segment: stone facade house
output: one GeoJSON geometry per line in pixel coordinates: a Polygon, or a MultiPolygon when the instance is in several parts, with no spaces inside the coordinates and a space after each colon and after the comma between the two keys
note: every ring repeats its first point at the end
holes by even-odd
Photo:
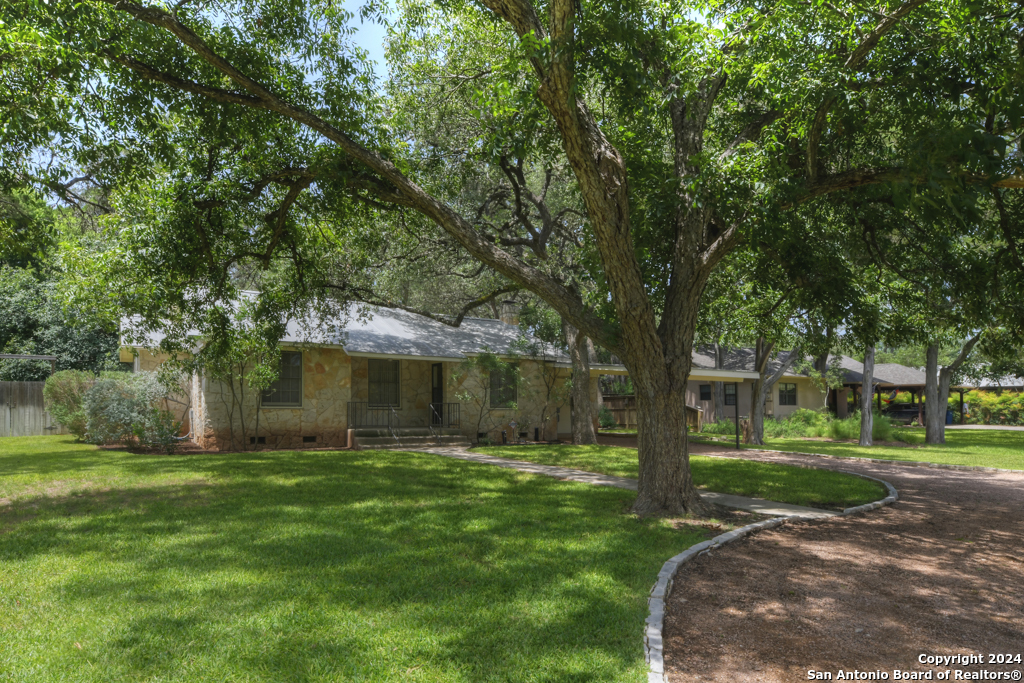
{"type": "MultiPolygon", "coordinates": [[[[551,440],[571,434],[567,380],[571,373],[570,360],[555,347],[525,335],[517,325],[495,319],[465,318],[459,327],[451,327],[420,315],[394,309],[353,309],[347,319],[327,325],[291,324],[280,342],[280,373],[273,387],[262,395],[245,387],[244,383],[198,374],[192,377],[188,429],[190,439],[205,448],[231,450],[257,445],[276,448],[370,446],[406,440],[478,441],[485,438],[497,443],[515,438],[551,440]]],[[[146,347],[123,347],[122,359],[133,363],[136,370],[153,370],[166,359],[158,350],[160,338],[150,338],[146,347]]],[[[594,381],[592,401],[597,402],[597,385],[594,381]]]]}

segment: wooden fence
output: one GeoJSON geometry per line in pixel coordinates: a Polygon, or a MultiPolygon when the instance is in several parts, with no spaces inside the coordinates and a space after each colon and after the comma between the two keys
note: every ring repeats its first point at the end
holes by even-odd
{"type": "MultiPolygon", "coordinates": [[[[635,395],[623,395],[603,395],[603,406],[611,412],[618,426],[624,428],[637,428],[637,412],[635,395]]],[[[703,410],[689,405],[686,408],[688,426],[695,431],[700,431],[703,423],[703,410]]]]}
{"type": "Polygon", "coordinates": [[[43,392],[44,382],[0,382],[0,437],[11,436],[34,436],[67,433],[65,429],[56,424],[44,409],[43,392]]]}

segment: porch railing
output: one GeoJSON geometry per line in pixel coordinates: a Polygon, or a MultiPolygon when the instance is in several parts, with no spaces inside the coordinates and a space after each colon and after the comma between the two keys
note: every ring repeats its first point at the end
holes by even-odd
{"type": "Polygon", "coordinates": [[[400,446],[399,430],[400,426],[398,413],[393,406],[372,406],[366,402],[348,402],[348,428],[373,428],[386,429],[400,446]]]}
{"type": "Polygon", "coordinates": [[[461,404],[457,403],[430,403],[430,422],[431,426],[445,428],[454,428],[460,426],[460,410],[461,404]]]}

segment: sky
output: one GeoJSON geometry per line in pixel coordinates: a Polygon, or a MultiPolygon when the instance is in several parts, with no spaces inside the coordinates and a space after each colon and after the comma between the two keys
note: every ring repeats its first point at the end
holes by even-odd
{"type": "Polygon", "coordinates": [[[369,53],[370,59],[376,63],[374,69],[378,78],[384,78],[387,73],[387,66],[384,51],[385,30],[384,26],[371,20],[362,21],[359,16],[359,11],[363,3],[358,0],[346,0],[345,5],[346,9],[354,14],[351,24],[357,31],[354,37],[354,41],[369,53]]]}

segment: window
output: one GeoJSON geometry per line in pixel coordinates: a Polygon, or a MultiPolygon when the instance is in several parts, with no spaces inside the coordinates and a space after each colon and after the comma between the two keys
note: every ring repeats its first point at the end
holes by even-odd
{"type": "Polygon", "coordinates": [[[490,373],[490,400],[491,408],[507,408],[516,402],[517,395],[516,390],[516,383],[518,368],[514,363],[501,366],[490,373]]]}
{"type": "Polygon", "coordinates": [[[280,362],[279,377],[263,395],[262,404],[266,406],[301,406],[302,400],[302,352],[282,352],[280,362]]]}
{"type": "Polygon", "coordinates": [[[730,405],[734,406],[737,405],[736,398],[737,400],[737,383],[724,384],[725,400],[725,405],[730,405]]]}
{"type": "Polygon", "coordinates": [[[711,385],[707,384],[703,384],[699,386],[700,400],[703,401],[710,401],[712,397],[711,385]]]}
{"type": "Polygon", "coordinates": [[[797,406],[797,385],[794,383],[781,383],[779,389],[779,405],[784,405],[797,406]]]}
{"type": "Polygon", "coordinates": [[[393,360],[368,359],[368,401],[370,406],[400,406],[400,361],[393,360]]]}

